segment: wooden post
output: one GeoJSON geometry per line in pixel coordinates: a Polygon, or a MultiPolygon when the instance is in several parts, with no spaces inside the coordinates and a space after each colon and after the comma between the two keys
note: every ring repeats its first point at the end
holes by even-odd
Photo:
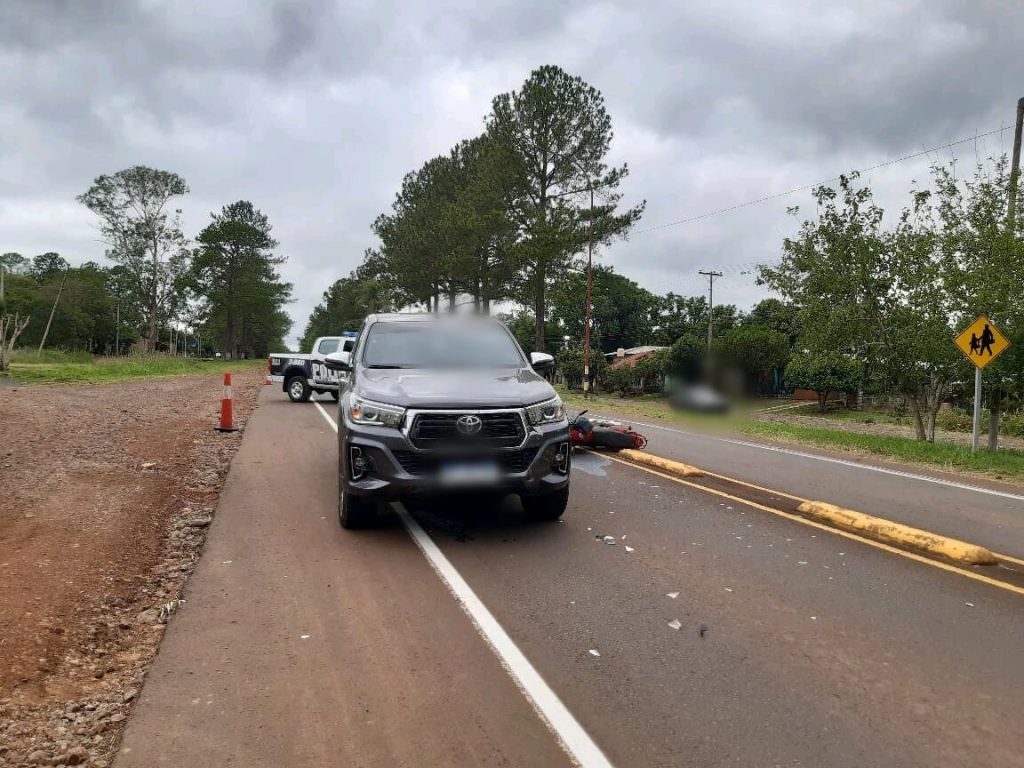
{"type": "Polygon", "coordinates": [[[45,344],[59,300],[61,296],[70,268],[69,265],[62,278],[62,280],[44,331],[37,354],[40,357],[45,344]]]}

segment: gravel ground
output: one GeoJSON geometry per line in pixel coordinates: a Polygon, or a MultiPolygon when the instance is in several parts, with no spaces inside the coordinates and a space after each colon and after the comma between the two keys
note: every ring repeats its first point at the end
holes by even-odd
{"type": "MultiPolygon", "coordinates": [[[[123,727],[166,625],[160,606],[173,607],[200,552],[230,462],[240,443],[240,433],[222,434],[213,429],[219,414],[222,381],[219,375],[131,381],[99,386],[5,387],[0,394],[0,626],[0,766],[77,765],[108,767],[117,748],[123,727]]],[[[234,376],[236,426],[244,426],[262,381],[262,371],[250,370],[234,376]]]]}

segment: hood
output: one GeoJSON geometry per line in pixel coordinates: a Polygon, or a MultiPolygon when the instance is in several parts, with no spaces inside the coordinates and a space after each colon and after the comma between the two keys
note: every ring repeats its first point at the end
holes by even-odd
{"type": "Polygon", "coordinates": [[[556,393],[548,382],[530,368],[515,370],[506,369],[494,371],[479,370],[441,371],[400,369],[390,370],[360,369],[355,389],[358,396],[384,403],[413,408],[479,408],[520,407],[552,398],[556,393]]]}

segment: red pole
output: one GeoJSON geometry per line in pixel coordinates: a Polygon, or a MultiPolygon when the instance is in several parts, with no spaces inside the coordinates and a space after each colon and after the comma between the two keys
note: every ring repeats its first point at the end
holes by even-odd
{"type": "Polygon", "coordinates": [[[221,412],[220,425],[216,430],[222,432],[231,432],[238,431],[233,424],[233,411],[231,381],[231,372],[225,372],[224,377],[224,388],[221,406],[221,412]]]}

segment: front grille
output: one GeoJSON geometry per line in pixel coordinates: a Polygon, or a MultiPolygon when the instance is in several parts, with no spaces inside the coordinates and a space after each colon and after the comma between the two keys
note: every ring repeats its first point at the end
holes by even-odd
{"type": "MultiPolygon", "coordinates": [[[[428,475],[437,473],[446,458],[433,454],[424,454],[413,451],[395,450],[393,454],[403,470],[410,474],[417,475],[428,475]]],[[[502,471],[506,473],[521,473],[527,470],[537,454],[538,448],[526,448],[518,450],[499,453],[494,455],[502,471]]]]}
{"type": "Polygon", "coordinates": [[[409,431],[410,440],[417,448],[430,449],[449,447],[469,448],[475,446],[495,448],[513,448],[521,445],[525,437],[525,427],[521,416],[516,412],[474,413],[482,421],[480,431],[474,434],[466,435],[459,432],[457,425],[459,418],[466,415],[461,413],[417,413],[409,431]]]}

